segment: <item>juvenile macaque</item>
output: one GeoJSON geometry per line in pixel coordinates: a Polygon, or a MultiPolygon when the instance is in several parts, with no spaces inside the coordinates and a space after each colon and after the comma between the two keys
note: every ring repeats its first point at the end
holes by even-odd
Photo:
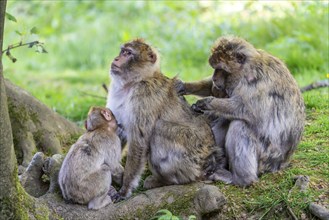
{"type": "Polygon", "coordinates": [[[129,197],[133,189],[138,186],[141,174],[147,161],[152,174],[145,181],[143,187],[147,189],[167,185],[188,183],[203,178],[203,168],[206,158],[214,151],[214,139],[210,128],[203,116],[197,116],[190,107],[177,93],[175,89],[176,79],[169,79],[160,72],[160,62],[158,52],[142,40],[138,39],[122,45],[120,55],[113,60],[111,67],[111,84],[107,103],[107,107],[111,108],[118,122],[122,124],[127,134],[128,152],[123,181],[123,185],[119,193],[123,197],[129,197]]]}
{"type": "Polygon", "coordinates": [[[121,146],[119,138],[116,134],[117,123],[112,113],[109,109],[100,107],[91,107],[85,125],[87,131],[78,140],[70,149],[65,158],[59,173],[59,183],[64,199],[70,201],[81,204],[88,204],[88,209],[99,209],[113,202],[108,194],[113,179],[116,183],[121,184],[123,172],[123,168],[120,163],[121,157],[121,146]]]}
{"type": "Polygon", "coordinates": [[[203,112],[219,121],[230,120],[225,140],[225,149],[229,164],[228,170],[220,168],[213,171],[209,178],[215,180],[221,180],[225,182],[243,186],[249,185],[257,180],[259,175],[265,172],[275,172],[287,166],[290,158],[301,138],[304,127],[305,116],[303,99],[297,84],[287,68],[279,59],[263,51],[255,49],[252,45],[240,38],[232,37],[222,37],[216,42],[209,60],[210,65],[215,69],[211,82],[206,87],[204,82],[184,84],[177,87],[181,94],[201,94],[192,90],[202,91],[211,90],[214,84],[218,90],[225,92],[227,96],[220,97],[208,92],[203,95],[211,95],[215,97],[208,97],[199,101],[193,106],[195,110],[203,112]]]}

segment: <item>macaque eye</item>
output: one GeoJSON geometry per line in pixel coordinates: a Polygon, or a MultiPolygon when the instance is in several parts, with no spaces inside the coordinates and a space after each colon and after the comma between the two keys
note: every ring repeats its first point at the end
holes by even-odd
{"type": "Polygon", "coordinates": [[[132,55],[132,52],[129,50],[121,50],[121,53],[120,54],[124,56],[128,56],[132,55]]]}

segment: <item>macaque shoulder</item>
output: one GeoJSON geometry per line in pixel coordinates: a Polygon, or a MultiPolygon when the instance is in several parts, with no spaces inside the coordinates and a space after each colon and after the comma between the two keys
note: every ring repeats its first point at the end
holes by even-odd
{"type": "Polygon", "coordinates": [[[135,84],[134,88],[131,94],[133,97],[151,99],[155,97],[160,97],[165,98],[171,91],[172,86],[172,82],[166,78],[164,77],[152,77],[141,81],[140,82],[135,84]]]}

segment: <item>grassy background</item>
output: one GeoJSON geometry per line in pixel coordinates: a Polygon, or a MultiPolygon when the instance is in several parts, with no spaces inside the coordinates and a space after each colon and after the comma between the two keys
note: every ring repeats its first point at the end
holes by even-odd
{"type": "MultiPolygon", "coordinates": [[[[140,36],[159,49],[162,57],[162,71],[169,76],[177,75],[185,81],[198,80],[213,74],[207,62],[211,46],[218,37],[224,35],[236,35],[245,38],[257,47],[268,51],[285,62],[297,80],[300,86],[304,86],[316,80],[326,79],[329,68],[329,43],[328,39],[329,13],[328,2],[295,2],[273,1],[269,2],[209,1],[163,1],[159,2],[143,1],[8,1],[7,11],[16,17],[17,23],[6,19],[4,47],[22,41],[40,40],[45,43],[48,54],[37,54],[33,49],[21,48],[13,50],[12,54],[19,60],[13,64],[7,57],[3,57],[5,77],[27,90],[47,105],[64,116],[78,123],[84,120],[90,105],[105,105],[105,91],[101,88],[102,83],[109,83],[108,71],[111,60],[118,54],[120,45],[124,42],[140,36]],[[33,27],[37,28],[38,34],[29,34],[33,27]],[[99,96],[94,97],[87,94],[99,96]]],[[[309,201],[316,201],[328,206],[329,156],[328,88],[303,93],[307,110],[307,123],[304,137],[293,159],[292,166],[282,172],[263,176],[258,184],[247,189],[243,189],[218,183],[228,198],[227,213],[233,216],[242,216],[260,212],[264,214],[264,219],[282,217],[289,206],[300,219],[304,216],[311,218],[306,207],[309,201]],[[300,174],[309,175],[311,179],[310,189],[305,193],[289,192],[293,185],[292,176],[300,174]]]]}

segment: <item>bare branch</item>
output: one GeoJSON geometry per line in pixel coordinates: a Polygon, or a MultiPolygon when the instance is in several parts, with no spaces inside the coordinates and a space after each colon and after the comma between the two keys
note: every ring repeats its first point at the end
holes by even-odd
{"type": "Polygon", "coordinates": [[[318,81],[306,86],[301,88],[301,92],[305,92],[311,90],[324,87],[329,87],[329,82],[326,78],[325,80],[318,81]]]}

